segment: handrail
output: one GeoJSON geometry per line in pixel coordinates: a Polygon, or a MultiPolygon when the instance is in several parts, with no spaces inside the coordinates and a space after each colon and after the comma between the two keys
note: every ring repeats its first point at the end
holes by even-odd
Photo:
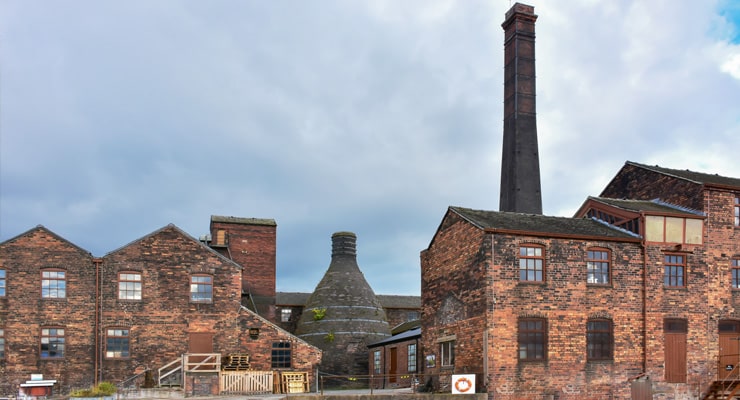
{"type": "Polygon", "coordinates": [[[158,386],[161,386],[163,379],[179,371],[182,371],[182,357],[175,360],[158,369],[158,386]],[[179,366],[163,373],[166,369],[172,367],[173,365],[179,363],[179,366]]]}
{"type": "Polygon", "coordinates": [[[213,372],[219,372],[221,368],[221,355],[218,353],[188,353],[183,355],[183,361],[184,371],[213,372]]]}
{"type": "Polygon", "coordinates": [[[147,369],[142,372],[122,381],[119,385],[120,388],[124,389],[128,388],[128,384],[139,378],[145,374],[147,372],[151,370],[147,369]]]}

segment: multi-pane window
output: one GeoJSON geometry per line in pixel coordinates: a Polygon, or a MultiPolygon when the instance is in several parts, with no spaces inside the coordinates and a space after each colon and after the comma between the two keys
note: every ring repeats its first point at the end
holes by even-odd
{"type": "Polygon", "coordinates": [[[519,351],[518,358],[525,361],[534,360],[545,360],[547,353],[547,324],[546,320],[539,318],[529,318],[527,319],[520,319],[518,325],[518,345],[519,351]]]}
{"type": "Polygon", "coordinates": [[[0,327],[0,359],[4,359],[5,357],[5,340],[4,329],[1,329],[0,327]]]}
{"type": "Polygon", "coordinates": [[[271,363],[271,368],[291,368],[291,346],[290,342],[282,341],[278,342],[272,342],[271,363]]]}
{"type": "Polygon", "coordinates": [[[609,251],[600,249],[592,249],[587,251],[587,282],[591,284],[609,284],[610,280],[610,255],[609,251]]]}
{"type": "Polygon", "coordinates": [[[613,358],[613,332],[612,323],[610,320],[600,319],[595,319],[587,321],[587,355],[589,360],[609,360],[613,358]]]}
{"type": "Polygon", "coordinates": [[[119,274],[118,293],[118,298],[122,300],[142,300],[142,275],[137,272],[125,272],[119,274]]]}
{"type": "Polygon", "coordinates": [[[416,371],[417,359],[417,345],[415,344],[409,344],[408,347],[408,358],[407,371],[410,372],[414,372],[416,371]]]}
{"type": "Polygon", "coordinates": [[[40,349],[40,354],[42,359],[59,358],[63,358],[64,356],[65,345],[64,328],[41,328],[40,349]]]}
{"type": "Polygon", "coordinates": [[[47,270],[42,272],[42,279],[41,283],[42,289],[42,298],[66,298],[66,272],[57,270],[47,270]]]}
{"type": "Polygon", "coordinates": [[[685,259],[683,255],[673,255],[669,254],[664,256],[664,286],[669,287],[685,287],[685,259]]]}
{"type": "Polygon", "coordinates": [[[285,308],[281,309],[281,322],[288,322],[291,320],[292,314],[292,309],[288,308],[285,308]]]}
{"type": "Polygon", "coordinates": [[[106,358],[128,358],[130,355],[130,348],[129,329],[121,328],[110,328],[106,330],[106,358]]]}
{"type": "Polygon", "coordinates": [[[195,275],[191,277],[190,288],[190,297],[191,301],[196,302],[205,302],[207,303],[212,301],[213,287],[213,280],[212,276],[204,275],[195,275]]]}
{"type": "Polygon", "coordinates": [[[446,341],[440,343],[440,350],[441,366],[443,367],[454,366],[454,347],[455,341],[446,341]]]}
{"type": "Polygon", "coordinates": [[[527,281],[540,282],[544,281],[544,263],[543,250],[541,247],[527,246],[520,247],[519,262],[519,267],[520,281],[527,281]]]}
{"type": "Polygon", "coordinates": [[[5,297],[6,295],[7,284],[6,271],[5,269],[0,269],[0,297],[5,297]]]}
{"type": "Polygon", "coordinates": [[[734,198],[734,225],[736,226],[740,226],[740,195],[736,195],[734,198]]]}
{"type": "Polygon", "coordinates": [[[379,374],[382,372],[381,369],[381,350],[377,350],[373,352],[373,369],[375,374],[379,374]]]}
{"type": "Polygon", "coordinates": [[[732,284],[732,288],[735,289],[740,289],[740,258],[733,258],[731,261],[732,284]]]}

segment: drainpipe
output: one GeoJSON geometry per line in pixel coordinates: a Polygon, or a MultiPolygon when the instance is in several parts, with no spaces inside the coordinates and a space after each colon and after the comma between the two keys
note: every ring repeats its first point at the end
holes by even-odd
{"type": "Polygon", "coordinates": [[[642,370],[643,374],[647,374],[647,293],[647,283],[648,275],[647,271],[648,265],[647,249],[645,235],[645,227],[646,219],[644,213],[641,213],[640,218],[641,222],[642,238],[640,243],[642,254],[642,323],[642,343],[643,347],[642,356],[642,370]]]}
{"type": "Polygon", "coordinates": [[[94,328],[94,384],[97,385],[102,379],[101,354],[100,343],[101,337],[100,333],[101,317],[100,307],[102,306],[101,301],[100,271],[102,260],[101,258],[94,258],[93,261],[95,268],[95,305],[94,328]]]}

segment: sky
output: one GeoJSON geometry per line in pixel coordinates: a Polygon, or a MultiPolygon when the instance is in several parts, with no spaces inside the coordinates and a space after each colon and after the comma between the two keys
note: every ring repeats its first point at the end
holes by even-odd
{"type": "MultiPolygon", "coordinates": [[[[332,232],[351,231],[357,234],[358,265],[377,294],[420,295],[420,254],[429,244],[449,205],[498,211],[503,113],[503,21],[509,0],[315,0],[209,0],[50,1],[0,0],[0,243],[40,224],[99,257],[171,223],[195,237],[208,233],[211,215],[275,219],[277,226],[277,291],[311,292],[330,264],[332,232]]],[[[531,0],[538,18],[536,25],[537,111],[543,209],[545,215],[572,216],[589,195],[597,196],[626,161],[740,177],[740,0],[624,0],[531,0]]]]}

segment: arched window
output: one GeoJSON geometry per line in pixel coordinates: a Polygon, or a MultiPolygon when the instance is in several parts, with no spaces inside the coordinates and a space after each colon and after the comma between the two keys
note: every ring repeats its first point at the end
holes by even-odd
{"type": "Polygon", "coordinates": [[[609,250],[598,248],[591,248],[587,250],[587,280],[588,284],[606,285],[610,284],[611,267],[610,269],[611,254],[609,250]]]}
{"type": "Polygon", "coordinates": [[[544,250],[542,246],[530,244],[524,244],[520,246],[519,257],[519,273],[520,281],[527,282],[545,282],[545,265],[544,250]]]}
{"type": "Polygon", "coordinates": [[[587,323],[587,356],[588,360],[609,360],[613,359],[613,326],[612,321],[605,319],[590,319],[587,323]]]}
{"type": "Polygon", "coordinates": [[[518,358],[522,361],[535,361],[546,360],[547,356],[547,321],[542,318],[524,318],[519,320],[518,325],[518,358]]]}

